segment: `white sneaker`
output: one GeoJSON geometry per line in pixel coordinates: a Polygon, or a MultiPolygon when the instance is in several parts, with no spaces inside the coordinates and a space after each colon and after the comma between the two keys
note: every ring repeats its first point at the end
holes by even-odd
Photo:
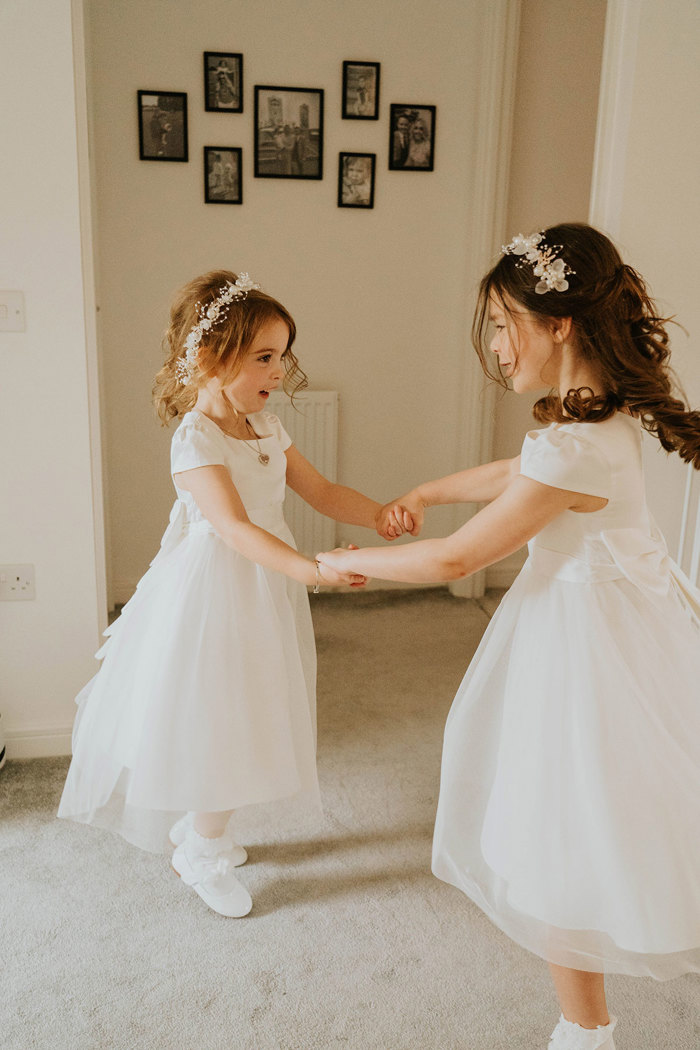
{"type": "Polygon", "coordinates": [[[551,1036],[548,1050],[615,1050],[615,1045],[613,1039],[613,1031],[618,1020],[611,1016],[610,1024],[592,1029],[587,1029],[567,1020],[560,1014],[560,1019],[551,1036]]]}
{"type": "MultiPolygon", "coordinates": [[[[174,847],[180,846],[185,840],[189,829],[193,827],[193,823],[194,813],[189,812],[175,823],[170,830],[169,835],[169,839],[174,847]]],[[[232,866],[237,867],[245,864],[248,858],[248,854],[244,847],[232,842],[231,859],[232,866]]]]}
{"type": "Polygon", "coordinates": [[[212,910],[226,917],[242,917],[248,914],[252,907],[252,898],[233,872],[232,853],[233,845],[228,835],[213,839],[207,839],[199,835],[191,828],[187,833],[185,841],[175,849],[172,860],[173,868],[186,884],[191,886],[212,910]]]}

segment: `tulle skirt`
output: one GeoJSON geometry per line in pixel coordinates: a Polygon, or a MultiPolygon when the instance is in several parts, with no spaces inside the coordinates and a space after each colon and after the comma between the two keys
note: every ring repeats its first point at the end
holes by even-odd
{"type": "Polygon", "coordinates": [[[585,584],[551,578],[526,565],[494,616],[455,699],[446,727],[433,859],[434,874],[462,890],[513,940],[552,963],[580,970],[648,975],[661,979],[700,969],[700,627],[675,588],[664,598],[652,597],[626,579],[585,584]]]}
{"type": "MultiPolygon", "coordinates": [[[[222,811],[297,795],[318,802],[315,754],[315,649],[306,588],[278,573],[259,566],[231,549],[206,525],[188,534],[172,550],[160,552],[117,621],[106,632],[110,637],[99,653],[103,666],[77,698],[79,708],[73,735],[73,758],[57,815],[110,828],[143,848],[158,851],[166,847],[168,826],[185,811],[222,811]]],[[[286,527],[278,531],[282,539],[294,543],[286,527]]]]}

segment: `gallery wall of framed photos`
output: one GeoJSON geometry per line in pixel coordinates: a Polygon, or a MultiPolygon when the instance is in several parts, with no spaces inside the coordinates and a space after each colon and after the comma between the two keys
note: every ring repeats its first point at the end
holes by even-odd
{"type": "MultiPolygon", "coordinates": [[[[253,177],[276,179],[322,180],[324,176],[324,88],[255,84],[253,88],[253,177]]],[[[187,94],[181,91],[137,90],[139,151],[140,160],[188,162],[188,129],[187,94]]],[[[428,104],[389,103],[387,171],[430,172],[435,168],[436,106],[428,104]]],[[[203,109],[208,112],[232,115],[244,113],[243,54],[239,52],[203,52],[203,109]]],[[[340,120],[380,121],[381,62],[343,60],[340,120]]],[[[208,204],[243,204],[243,146],[204,146],[204,201],[208,204]]],[[[337,159],[338,207],[370,209],[374,207],[377,154],[372,152],[340,151],[337,159]]],[[[240,135],[240,130],[227,125],[226,132],[240,135]]]]}
{"type": "MultiPolygon", "coordinates": [[[[398,0],[355,0],[352,6],[311,0],[303,8],[276,0],[237,5],[234,21],[229,0],[201,0],[194,18],[188,0],[142,0],[137,4],[89,0],[90,87],[103,365],[113,576],[120,580],[140,578],[171,498],[167,469],[169,431],[154,427],[150,395],[172,294],[194,276],[213,268],[243,269],[289,309],[299,328],[295,349],[313,388],[340,391],[339,480],[378,497],[409,487],[414,476],[437,476],[444,464],[424,445],[412,420],[431,418],[434,442],[451,448],[458,380],[448,389],[432,380],[436,369],[456,378],[467,350],[465,326],[457,308],[470,281],[467,268],[486,6],[476,0],[442,0],[444,18],[426,11],[407,19],[398,0]],[[138,90],[154,96],[186,95],[187,161],[140,159],[138,90]],[[433,170],[417,155],[390,170],[391,105],[421,117],[436,112],[433,170]],[[135,505],[148,508],[138,530],[128,509],[135,505]]],[[[146,153],[184,153],[171,118],[160,116],[158,138],[145,142],[146,153]]],[[[338,539],[371,542],[371,535],[352,529],[338,539]]],[[[434,531],[451,527],[436,509],[434,531]]]]}

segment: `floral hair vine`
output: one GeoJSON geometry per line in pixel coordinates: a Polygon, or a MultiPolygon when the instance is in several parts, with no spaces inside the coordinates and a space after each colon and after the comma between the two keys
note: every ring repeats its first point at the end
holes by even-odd
{"type": "MultiPolygon", "coordinates": [[[[566,276],[576,273],[565,261],[558,256],[562,249],[562,245],[546,246],[542,245],[544,230],[527,236],[518,233],[509,244],[501,247],[502,253],[523,256],[532,267],[535,276],[540,278],[534,289],[537,294],[544,294],[551,290],[565,291],[570,287],[566,276]]],[[[525,261],[521,261],[515,265],[523,266],[525,261]]]]}
{"type": "Polygon", "coordinates": [[[252,281],[247,273],[241,273],[234,283],[229,283],[219,290],[219,295],[205,308],[198,302],[195,307],[200,319],[198,323],[190,331],[184,344],[185,353],[176,366],[176,376],[181,385],[187,385],[191,380],[197,368],[199,351],[204,333],[224,321],[228,307],[232,301],[245,299],[251,290],[260,288],[259,284],[252,281]]]}

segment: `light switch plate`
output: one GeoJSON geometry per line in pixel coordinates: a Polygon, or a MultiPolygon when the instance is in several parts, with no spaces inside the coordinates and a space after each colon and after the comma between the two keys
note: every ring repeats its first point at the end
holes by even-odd
{"type": "Polygon", "coordinates": [[[0,290],[0,332],[21,332],[26,330],[24,295],[23,291],[14,291],[0,290]]]}

